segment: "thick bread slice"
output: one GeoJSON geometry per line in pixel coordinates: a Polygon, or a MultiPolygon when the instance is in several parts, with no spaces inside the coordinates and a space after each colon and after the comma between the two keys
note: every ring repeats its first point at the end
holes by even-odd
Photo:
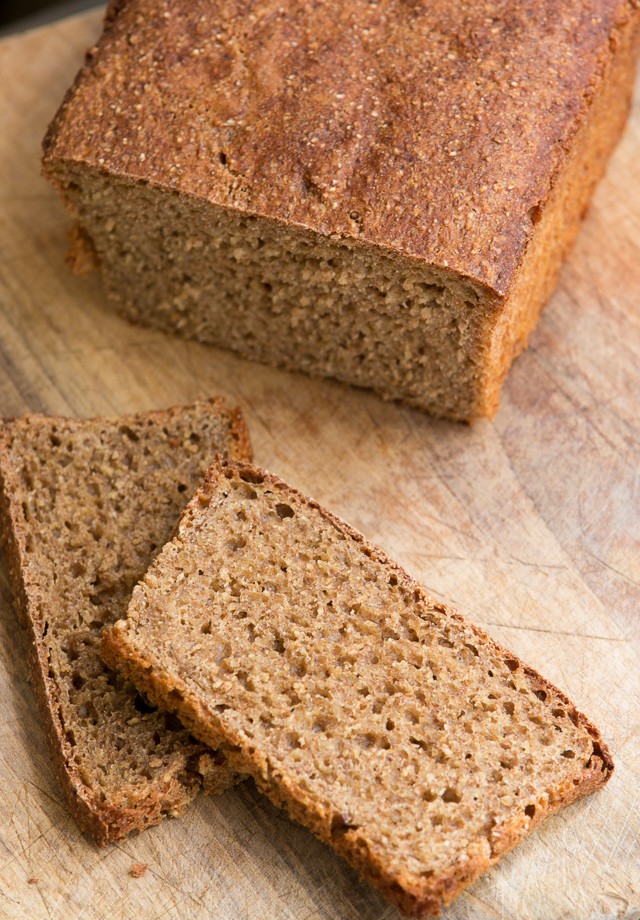
{"type": "Polygon", "coordinates": [[[107,419],[74,419],[34,415],[5,421],[0,427],[0,525],[20,618],[29,631],[32,678],[60,784],[69,807],[82,829],[103,845],[181,811],[203,783],[210,791],[222,790],[234,779],[222,756],[202,748],[174,718],[152,708],[120,674],[108,671],[98,655],[101,629],[124,614],[134,586],[167,539],[213,458],[219,453],[248,460],[251,455],[249,437],[239,410],[230,410],[218,399],[149,414],[107,419]]]}
{"type": "Polygon", "coordinates": [[[101,649],[108,664],[116,666],[158,705],[175,713],[204,742],[223,751],[235,769],[253,775],[260,789],[339,852],[407,915],[430,917],[530,831],[545,816],[605,783],[614,767],[600,734],[560,691],[465,619],[431,598],[407,574],[350,527],[272,475],[254,467],[228,463],[213,466],[182,519],[175,535],[134,591],[127,618],[105,632],[101,649]]]}

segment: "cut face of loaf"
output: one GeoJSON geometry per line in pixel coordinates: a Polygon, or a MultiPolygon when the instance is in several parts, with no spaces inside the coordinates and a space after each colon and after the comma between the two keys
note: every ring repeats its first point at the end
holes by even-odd
{"type": "Polygon", "coordinates": [[[354,530],[270,474],[251,466],[225,464],[213,467],[185,513],[175,534],[135,589],[126,619],[104,632],[102,652],[109,665],[117,667],[159,706],[176,713],[197,737],[223,752],[235,769],[252,775],[260,789],[333,847],[407,915],[429,917],[522,838],[545,816],[605,783],[614,766],[598,732],[561,692],[466,620],[430,598],[418,584],[354,530]]]}
{"type": "Polygon", "coordinates": [[[424,4],[351,2],[312,5],[295,0],[200,6],[189,1],[129,0],[111,3],[103,35],[75,80],[45,138],[43,167],[78,223],[75,256],[79,266],[96,257],[109,294],[129,318],[230,348],[254,359],[344,380],[448,418],[471,419],[495,414],[502,382],[514,355],[522,349],[550,293],[626,118],[633,83],[640,11],[630,0],[542,2],[535,0],[462,4],[441,0],[424,4]]]}
{"type": "Polygon", "coordinates": [[[33,415],[0,424],[0,524],[18,612],[29,633],[32,678],[57,774],[68,806],[81,827],[102,845],[159,821],[166,814],[177,814],[193,799],[202,783],[211,792],[223,790],[235,779],[224,758],[195,741],[173,716],[155,710],[120,674],[107,670],[98,655],[102,629],[124,615],[133,587],[163,544],[169,539],[185,506],[216,454],[249,460],[252,452],[240,410],[227,410],[221,399],[169,410],[113,419],[73,419],[33,415]]]}

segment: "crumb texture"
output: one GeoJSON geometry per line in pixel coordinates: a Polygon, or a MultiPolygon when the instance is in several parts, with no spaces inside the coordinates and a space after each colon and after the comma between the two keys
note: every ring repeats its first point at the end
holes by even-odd
{"type": "Polygon", "coordinates": [[[214,469],[188,508],[177,532],[134,592],[127,618],[106,633],[102,651],[165,707],[175,710],[200,738],[222,748],[237,768],[252,774],[261,789],[338,850],[400,907],[414,916],[429,916],[528,832],[542,817],[605,782],[612,766],[599,734],[562,693],[475,627],[443,605],[436,604],[410,577],[350,528],[276,478],[256,468],[229,464],[214,469]]]}
{"type": "Polygon", "coordinates": [[[30,626],[34,681],[44,713],[58,773],[72,810],[84,828],[104,843],[183,809],[204,781],[213,791],[232,781],[223,757],[207,750],[188,734],[173,715],[158,711],[119,674],[106,668],[98,653],[101,630],[124,614],[133,588],[173,530],[180,515],[216,453],[248,458],[250,445],[239,413],[226,410],[219,399],[183,408],[118,419],[79,420],[34,416],[6,421],[0,432],[4,539],[22,614],[30,626]]]}
{"type": "MultiPolygon", "coordinates": [[[[107,290],[135,322],[153,322],[163,328],[228,348],[259,361],[374,388],[386,396],[406,400],[434,413],[447,415],[484,414],[480,404],[470,409],[467,401],[479,374],[478,362],[487,344],[482,339],[494,305],[483,302],[481,286],[457,279],[449,272],[405,262],[350,241],[330,241],[306,231],[284,228],[275,222],[243,215],[172,195],[158,195],[155,188],[72,169],[74,196],[82,202],[79,220],[103,260],[107,290]],[[126,293],[133,283],[136,294],[134,303],[126,293]]],[[[73,246],[79,260],[86,248],[73,246]]]]}

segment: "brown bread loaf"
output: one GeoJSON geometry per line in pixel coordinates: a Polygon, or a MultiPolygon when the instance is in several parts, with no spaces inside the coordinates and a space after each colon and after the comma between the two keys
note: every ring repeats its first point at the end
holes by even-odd
{"type": "Polygon", "coordinates": [[[164,548],[134,591],[127,618],[104,632],[102,654],[162,708],[175,713],[204,742],[223,752],[234,769],[252,775],[261,790],[332,846],[405,913],[418,917],[431,916],[552,812],[605,784],[614,766],[600,734],[561,692],[464,618],[431,599],[420,586],[361,535],[274,476],[252,466],[228,463],[213,467],[182,518],[174,539],[164,548]]]}
{"type": "Polygon", "coordinates": [[[277,0],[199,4],[191,0],[113,0],[102,35],[68,93],[44,140],[44,169],[78,223],[75,258],[79,265],[98,260],[108,293],[129,318],[237,350],[253,359],[365,386],[441,416],[468,420],[496,413],[501,384],[513,358],[522,349],[557,280],[558,273],[625,122],[632,90],[640,28],[640,10],[635,0],[492,0],[371,3],[367,0],[320,4],[277,0]]]}
{"type": "Polygon", "coordinates": [[[81,827],[102,845],[159,821],[164,814],[177,814],[191,801],[202,783],[211,791],[222,790],[234,780],[222,756],[203,747],[171,716],[154,710],[127,680],[106,668],[98,655],[101,629],[124,615],[133,587],[167,539],[213,458],[218,454],[244,459],[252,457],[248,434],[239,410],[228,410],[219,398],[165,411],[118,418],[85,420],[35,415],[5,421],[0,426],[0,527],[20,619],[28,627],[32,679],[55,767],[68,806],[81,827]]]}

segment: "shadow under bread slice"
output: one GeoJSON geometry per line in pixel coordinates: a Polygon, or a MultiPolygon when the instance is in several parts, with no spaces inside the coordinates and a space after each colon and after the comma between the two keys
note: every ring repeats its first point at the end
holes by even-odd
{"type": "Polygon", "coordinates": [[[32,678],[56,770],[67,804],[81,828],[102,845],[182,811],[202,786],[210,792],[222,791],[236,779],[223,757],[192,738],[175,717],[154,709],[121,674],[108,670],[98,655],[101,631],[125,613],[133,588],[173,531],[182,512],[216,454],[246,460],[251,458],[250,439],[240,412],[226,408],[222,399],[212,399],[189,406],[118,418],[76,419],[35,415],[6,420],[0,424],[0,526],[18,612],[29,633],[32,678]]]}
{"type": "Polygon", "coordinates": [[[432,916],[552,812],[605,784],[614,766],[598,731],[559,690],[468,621],[430,597],[412,578],[349,526],[268,472],[246,464],[216,463],[188,507],[171,542],[166,545],[134,592],[127,617],[103,634],[102,653],[158,705],[177,714],[199,739],[224,752],[230,765],[253,776],[259,788],[340,853],[405,914],[418,917],[432,916]]]}

